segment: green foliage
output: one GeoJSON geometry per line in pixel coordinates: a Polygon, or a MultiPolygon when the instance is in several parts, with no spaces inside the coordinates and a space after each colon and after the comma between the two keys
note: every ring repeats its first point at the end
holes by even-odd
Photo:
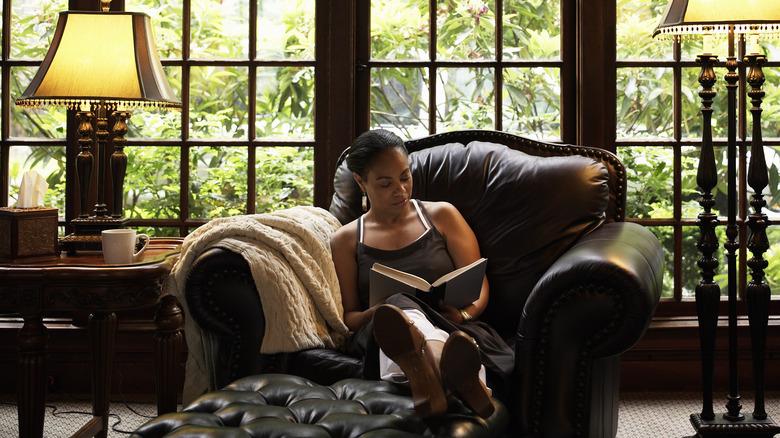
{"type": "MultiPolygon", "coordinates": [[[[233,0],[194,0],[190,12],[190,58],[197,62],[186,71],[177,62],[165,69],[172,87],[180,97],[183,84],[189,86],[190,110],[185,127],[178,112],[138,111],[129,121],[128,139],[198,138],[193,145],[128,146],[125,215],[143,219],[210,218],[247,213],[251,204],[259,212],[313,203],[313,147],[271,146],[253,144],[256,139],[312,139],[314,135],[314,66],[315,28],[314,0],[259,0],[256,58],[276,62],[249,70],[248,1],[233,0]],[[256,95],[250,96],[248,73],[257,71],[256,95]],[[189,175],[189,186],[182,188],[182,174],[189,175]],[[181,211],[185,195],[188,211],[181,211]]],[[[504,130],[545,139],[560,139],[561,97],[560,61],[561,51],[560,0],[503,0],[502,58],[508,60],[543,60],[543,66],[505,68],[499,71],[478,64],[496,58],[496,0],[441,0],[431,12],[429,0],[371,0],[371,55],[373,60],[410,61],[435,59],[477,62],[465,67],[447,66],[430,70],[406,65],[373,67],[370,82],[371,126],[390,128],[406,138],[426,135],[435,126],[436,131],[470,128],[493,129],[500,115],[504,130]],[[434,14],[439,35],[435,47],[430,47],[429,12],[434,14]],[[429,102],[431,87],[435,87],[436,102],[429,102]],[[496,89],[498,73],[504,87],[496,89]],[[498,95],[504,104],[496,109],[498,95]]],[[[646,219],[695,218],[700,210],[696,177],[699,148],[683,146],[676,159],[672,147],[619,147],[618,154],[628,169],[628,217],[646,219]],[[675,183],[681,200],[680,212],[674,209],[675,183]]],[[[672,110],[674,82],[670,67],[625,67],[617,70],[616,136],[635,139],[672,138],[674,134],[672,110]]],[[[650,36],[668,0],[635,1],[617,0],[617,59],[622,60],[671,60],[671,43],[655,41],[650,36]]],[[[40,60],[47,50],[58,12],[67,9],[64,0],[13,3],[11,57],[40,60]]],[[[42,144],[27,148],[12,148],[10,175],[12,200],[16,194],[22,173],[30,168],[43,168],[50,186],[45,202],[64,211],[65,147],[42,144]]],[[[698,227],[652,226],[666,249],[665,296],[673,296],[674,251],[681,250],[683,296],[691,296],[698,280],[698,227]]],[[[181,60],[184,22],[182,0],[126,0],[126,10],[147,12],[152,18],[157,45],[163,59],[181,60]]],[[[22,110],[11,107],[11,137],[59,139],[65,138],[65,112],[58,109],[22,110]]],[[[701,138],[698,68],[685,67],[681,79],[682,106],[681,137],[701,138]]],[[[765,137],[780,136],[779,67],[767,68],[762,122],[765,137]]],[[[770,180],[769,214],[780,209],[780,148],[767,151],[770,180]]],[[[726,136],[725,87],[720,87],[714,103],[713,130],[715,137],[726,136]]],[[[9,80],[12,98],[21,94],[35,72],[35,68],[13,67],[9,80]]],[[[780,286],[780,244],[774,244],[767,253],[767,281],[773,286],[780,286]]],[[[718,167],[720,185],[715,189],[716,213],[725,214],[725,166],[718,167]]],[[[692,59],[701,47],[697,42],[685,42],[682,57],[692,59]]],[[[152,235],[178,234],[178,229],[149,227],[152,235]]],[[[763,42],[764,50],[780,58],[780,49],[763,42]]],[[[770,242],[779,242],[778,228],[769,228],[770,242]]],[[[724,163],[724,149],[717,148],[717,163],[724,163]]]]}
{"type": "MultiPolygon", "coordinates": [[[[400,67],[374,68],[371,73],[371,122],[373,126],[391,129],[408,138],[425,135],[432,131],[429,120],[433,110],[437,132],[461,129],[495,129],[497,111],[503,119],[504,130],[542,138],[560,138],[560,74],[558,68],[518,68],[502,70],[504,88],[500,90],[495,89],[495,69],[471,66],[461,68],[449,67],[436,69],[436,77],[431,79],[423,69],[400,67]],[[430,109],[428,99],[430,87],[436,85],[437,103],[430,109]],[[496,111],[496,93],[501,93],[503,107],[496,111]]],[[[449,0],[439,3],[436,13],[438,36],[435,57],[445,60],[490,60],[495,58],[495,2],[479,0],[449,0]]],[[[371,53],[374,59],[401,60],[411,59],[428,60],[430,56],[427,1],[406,2],[395,0],[372,1],[371,53]]],[[[558,1],[505,1],[503,21],[504,36],[503,55],[509,58],[560,59],[560,5],[558,1]]]]}

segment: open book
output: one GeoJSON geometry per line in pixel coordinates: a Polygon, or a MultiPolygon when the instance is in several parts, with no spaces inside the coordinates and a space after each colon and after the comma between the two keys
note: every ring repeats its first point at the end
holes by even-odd
{"type": "Polygon", "coordinates": [[[438,309],[438,303],[440,299],[451,306],[460,309],[470,304],[479,298],[483,279],[486,269],[487,259],[482,258],[468,265],[455,270],[430,283],[417,276],[376,263],[372,267],[370,273],[370,306],[374,305],[386,298],[397,293],[406,293],[416,296],[433,307],[438,309]]]}

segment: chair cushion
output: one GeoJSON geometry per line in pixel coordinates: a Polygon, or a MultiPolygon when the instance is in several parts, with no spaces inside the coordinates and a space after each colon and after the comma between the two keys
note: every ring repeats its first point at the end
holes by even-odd
{"type": "Polygon", "coordinates": [[[130,437],[139,438],[185,436],[224,437],[393,437],[445,436],[450,437],[486,437],[501,436],[508,425],[508,414],[505,406],[496,400],[496,412],[487,419],[479,418],[466,409],[459,401],[452,399],[446,415],[425,420],[415,414],[412,400],[404,387],[384,382],[350,379],[341,381],[329,386],[322,386],[300,377],[278,374],[262,374],[239,379],[221,390],[205,394],[178,412],[161,415],[138,428],[130,437]]]}
{"type": "MultiPolygon", "coordinates": [[[[467,144],[453,143],[433,147],[410,153],[409,160],[413,178],[413,197],[421,200],[450,202],[459,210],[475,232],[483,256],[489,260],[487,274],[491,289],[490,305],[482,318],[507,338],[515,334],[524,303],[537,281],[553,262],[577,240],[600,225],[604,220],[609,201],[608,172],[604,165],[590,158],[578,155],[545,157],[532,155],[499,144],[474,141],[467,144]]],[[[360,191],[345,163],[337,169],[334,182],[336,191],[329,209],[343,224],[360,216],[360,191]]]]}

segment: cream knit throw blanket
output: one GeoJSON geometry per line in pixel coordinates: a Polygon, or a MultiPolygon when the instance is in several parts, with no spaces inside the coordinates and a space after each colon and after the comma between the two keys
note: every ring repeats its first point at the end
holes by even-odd
{"type": "Polygon", "coordinates": [[[204,392],[220,388],[210,388],[201,330],[192,320],[184,296],[184,287],[190,266],[203,251],[213,247],[225,248],[242,255],[249,265],[262,303],[266,323],[261,353],[291,352],[314,347],[338,348],[344,341],[344,335],[348,330],[343,321],[343,310],[339,286],[331,256],[329,241],[331,234],[341,225],[328,211],[314,207],[295,207],[271,213],[215,219],[198,228],[184,239],[180,259],[174,267],[166,285],[167,292],[178,298],[187,318],[185,333],[188,350],[183,400],[187,403],[204,392]]]}

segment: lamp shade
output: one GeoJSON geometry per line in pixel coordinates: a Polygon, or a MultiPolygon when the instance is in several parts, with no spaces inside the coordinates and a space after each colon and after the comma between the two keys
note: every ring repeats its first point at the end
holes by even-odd
{"type": "Polygon", "coordinates": [[[780,0],[670,0],[660,23],[654,31],[653,36],[662,38],[677,35],[705,34],[718,35],[728,34],[732,26],[735,34],[770,35],[780,34],[780,0]]]}
{"type": "Polygon", "coordinates": [[[16,101],[16,105],[27,108],[35,108],[45,106],[61,106],[77,110],[81,105],[98,104],[129,109],[154,107],[165,109],[181,109],[181,103],[174,94],[164,73],[153,37],[150,18],[147,14],[124,12],[79,12],[68,11],[60,13],[52,43],[37,73],[26,90],[16,101]]]}

